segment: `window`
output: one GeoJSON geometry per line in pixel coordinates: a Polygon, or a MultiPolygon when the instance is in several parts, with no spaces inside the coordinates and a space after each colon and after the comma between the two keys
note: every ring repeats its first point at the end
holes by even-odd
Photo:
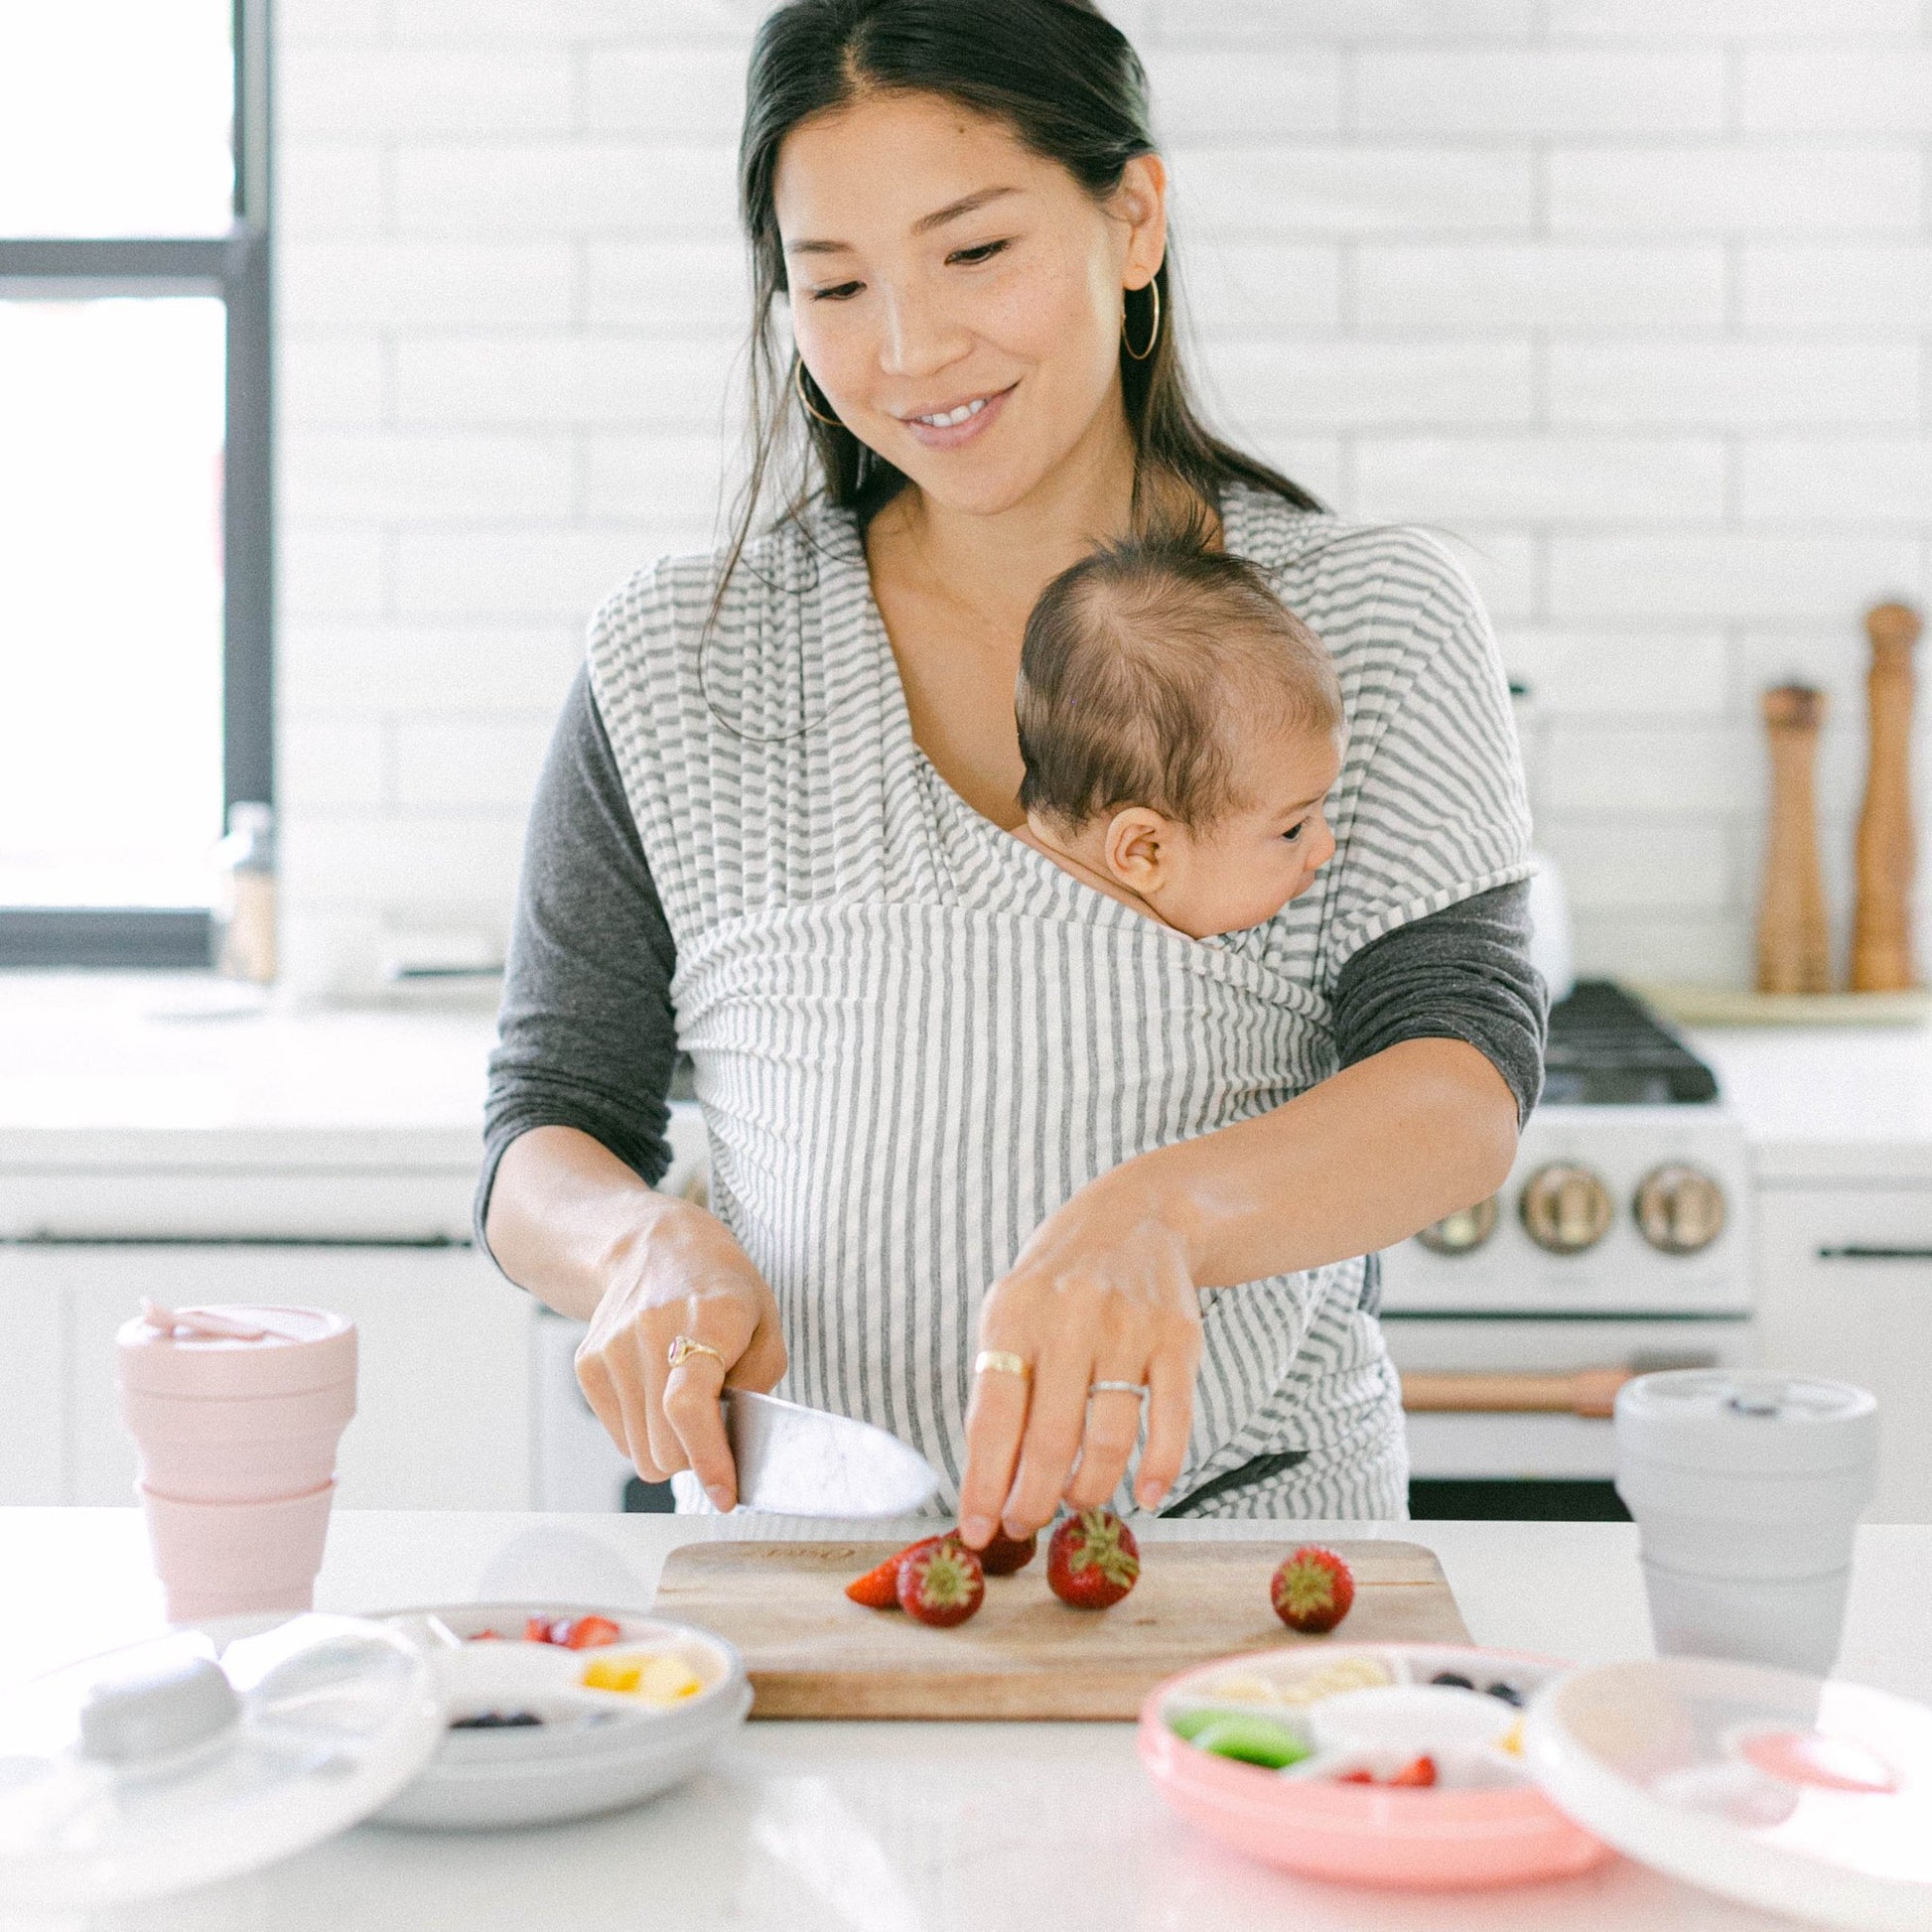
{"type": "Polygon", "coordinates": [[[208,961],[211,848],[234,801],[272,800],[269,243],[267,223],[267,0],[63,0],[59,6],[0,5],[0,966],[201,966],[208,961]]]}

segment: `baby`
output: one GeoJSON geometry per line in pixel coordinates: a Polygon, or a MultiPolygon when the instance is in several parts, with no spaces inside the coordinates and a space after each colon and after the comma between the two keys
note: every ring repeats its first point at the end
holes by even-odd
{"type": "Polygon", "coordinates": [[[1052,580],[1027,622],[1016,706],[1025,776],[1018,796],[1028,821],[1015,835],[1086,884],[1198,939],[1259,925],[1308,889],[1336,848],[1321,807],[1339,772],[1344,727],[1339,683],[1323,644],[1274,595],[1256,566],[1185,539],[1135,539],[1100,549],[1052,580]]]}

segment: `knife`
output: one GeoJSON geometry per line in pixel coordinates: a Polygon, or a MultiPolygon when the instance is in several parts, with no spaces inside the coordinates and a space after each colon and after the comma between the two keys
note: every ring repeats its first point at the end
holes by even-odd
{"type": "Polygon", "coordinates": [[[779,1514],[839,1517],[887,1517],[915,1513],[935,1496],[942,1478],[920,1454],[884,1429],[755,1392],[729,1388],[723,1397],[726,1431],[736,1465],[740,1507],[779,1514]]]}

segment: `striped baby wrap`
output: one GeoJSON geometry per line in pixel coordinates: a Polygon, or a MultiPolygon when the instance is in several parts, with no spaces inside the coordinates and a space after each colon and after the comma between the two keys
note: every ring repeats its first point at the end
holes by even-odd
{"type": "MultiPolygon", "coordinates": [[[[672,996],[712,1145],[712,1202],[774,1289],[791,1363],[782,1394],[883,1425],[922,1449],[957,1492],[979,1303],[1038,1223],[1083,1183],[1137,1154],[1276,1107],[1336,1070],[1326,992],[1349,953],[1398,924],[1526,875],[1527,819],[1495,646],[1459,570],[1415,532],[1354,529],[1243,488],[1222,505],[1229,548],[1254,558],[1336,655],[1351,729],[1330,816],[1339,849],[1313,889],[1267,925],[1220,940],[1192,941],[1081,884],[966,806],[919,752],[851,517],[823,507],[749,549],[706,635],[716,564],[702,556],[640,571],[599,614],[590,636],[593,684],[678,951],[672,996]]],[[[1356,1259],[1203,1295],[1204,1347],[1181,1495],[1272,1450],[1306,1450],[1303,1461],[1203,1512],[1391,1517],[1404,1513],[1406,1468],[1397,1390],[1356,1259]]]]}

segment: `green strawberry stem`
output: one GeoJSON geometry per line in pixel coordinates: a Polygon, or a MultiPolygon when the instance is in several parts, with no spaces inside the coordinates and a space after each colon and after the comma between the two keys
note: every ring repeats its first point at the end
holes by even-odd
{"type": "Polygon", "coordinates": [[[1069,1558],[1068,1570],[1073,1573],[1096,1567],[1108,1583],[1121,1587],[1130,1586],[1138,1579],[1139,1560],[1123,1546],[1120,1539],[1122,1525],[1109,1511],[1088,1509],[1080,1515],[1080,1535],[1069,1558]]]}
{"type": "Polygon", "coordinates": [[[1332,1607],[1334,1598],[1334,1579],[1325,1567],[1311,1562],[1290,1566],[1282,1578],[1281,1593],[1289,1609],[1299,1616],[1332,1607]]]}
{"type": "Polygon", "coordinates": [[[950,1608],[968,1599],[972,1593],[972,1579],[967,1566],[957,1551],[941,1546],[926,1561],[920,1587],[923,1597],[936,1607],[950,1608]]]}

